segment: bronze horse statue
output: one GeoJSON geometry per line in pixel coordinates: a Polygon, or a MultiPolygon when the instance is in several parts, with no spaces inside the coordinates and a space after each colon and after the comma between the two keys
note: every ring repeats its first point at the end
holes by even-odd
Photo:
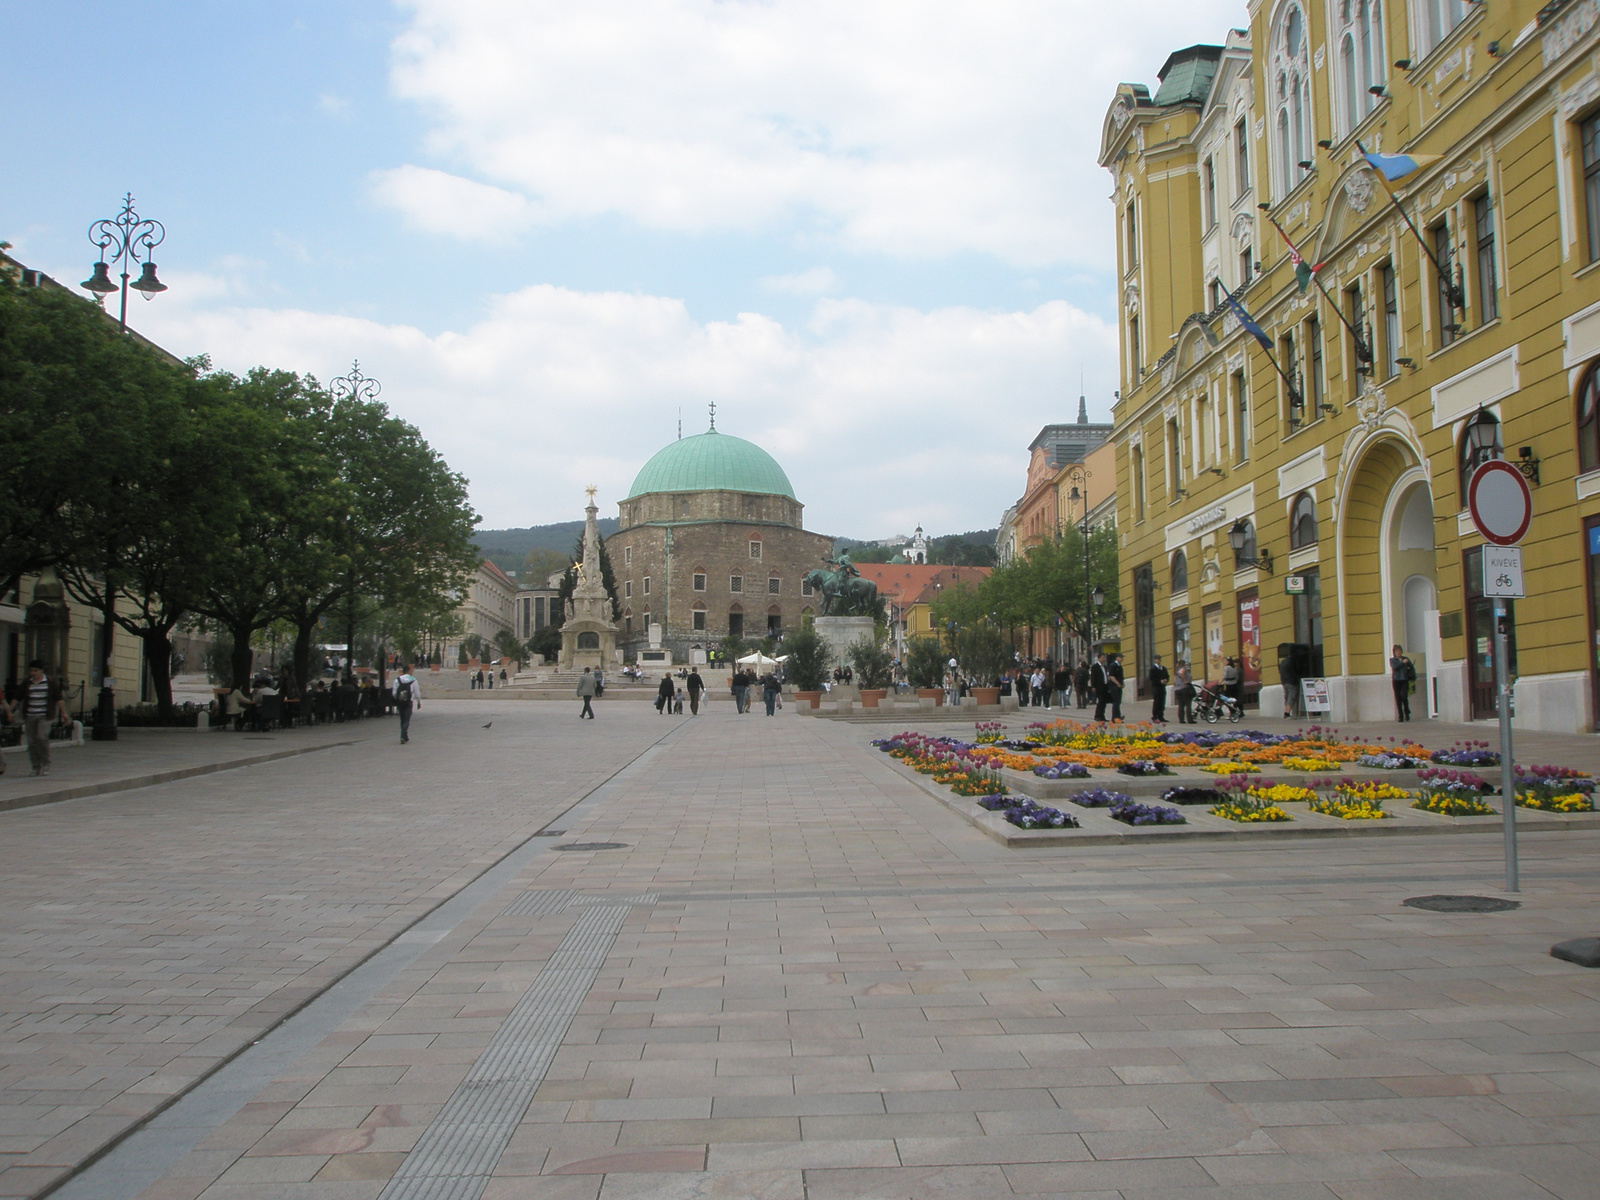
{"type": "Polygon", "coordinates": [[[830,572],[819,569],[808,570],[803,580],[822,596],[822,615],[873,615],[878,599],[876,584],[871,580],[843,572],[830,572]]]}

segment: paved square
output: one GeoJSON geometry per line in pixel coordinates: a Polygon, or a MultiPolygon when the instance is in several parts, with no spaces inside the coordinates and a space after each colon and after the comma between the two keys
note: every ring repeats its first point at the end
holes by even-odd
{"type": "MultiPolygon", "coordinates": [[[[0,1197],[36,1194],[146,1096],[172,1097],[238,1043],[377,948],[409,953],[292,1059],[249,1075],[250,1051],[235,1065],[251,1082],[136,1194],[115,1178],[142,1160],[138,1135],[60,1194],[220,1200],[427,1196],[407,1179],[474,1176],[463,1196],[608,1199],[693,1197],[916,1200],[952,1197],[1594,1197],[1600,1164],[1600,976],[1548,957],[1552,942],[1597,932],[1596,833],[1581,830],[1524,837],[1522,908],[1495,914],[1438,914],[1401,906],[1406,897],[1440,891],[1500,895],[1499,834],[1007,850],[945,809],[866,745],[885,729],[718,711],[693,721],[618,702],[579,726],[565,704],[469,700],[431,705],[406,756],[386,740],[158,788],[0,815],[5,953],[0,1197]],[[394,934],[521,845],[437,931],[394,934]],[[564,836],[527,841],[545,822],[631,762],[558,824],[564,836]],[[475,1141],[456,1135],[466,1103],[479,1104],[475,1141]],[[557,845],[608,842],[618,849],[557,851],[557,845]]],[[[1415,727],[1441,744],[1461,733],[1415,727]]]]}

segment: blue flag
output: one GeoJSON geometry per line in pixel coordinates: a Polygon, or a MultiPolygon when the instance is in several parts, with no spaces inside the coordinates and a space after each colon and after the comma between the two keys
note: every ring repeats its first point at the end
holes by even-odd
{"type": "Polygon", "coordinates": [[[1230,293],[1226,298],[1228,304],[1243,328],[1255,337],[1259,344],[1270,354],[1273,348],[1272,341],[1259,325],[1250,315],[1234,294],[1230,293]]]}

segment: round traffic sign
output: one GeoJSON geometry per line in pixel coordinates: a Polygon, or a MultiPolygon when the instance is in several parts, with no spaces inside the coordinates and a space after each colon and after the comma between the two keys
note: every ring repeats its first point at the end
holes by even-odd
{"type": "Polygon", "coordinates": [[[1467,492],[1468,506],[1473,523],[1481,535],[1492,544],[1506,546],[1518,544],[1525,535],[1531,522],[1532,508],[1531,492],[1521,472],[1509,462],[1497,459],[1485,462],[1475,469],[1470,479],[1467,492]]]}

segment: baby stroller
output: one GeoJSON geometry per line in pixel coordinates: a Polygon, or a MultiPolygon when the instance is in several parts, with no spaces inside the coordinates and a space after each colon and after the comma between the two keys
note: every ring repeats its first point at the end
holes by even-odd
{"type": "Polygon", "coordinates": [[[1194,704],[1193,713],[1195,720],[1214,724],[1224,717],[1230,722],[1235,723],[1241,720],[1244,714],[1242,705],[1234,698],[1223,691],[1219,685],[1205,684],[1200,687],[1194,704]]]}

